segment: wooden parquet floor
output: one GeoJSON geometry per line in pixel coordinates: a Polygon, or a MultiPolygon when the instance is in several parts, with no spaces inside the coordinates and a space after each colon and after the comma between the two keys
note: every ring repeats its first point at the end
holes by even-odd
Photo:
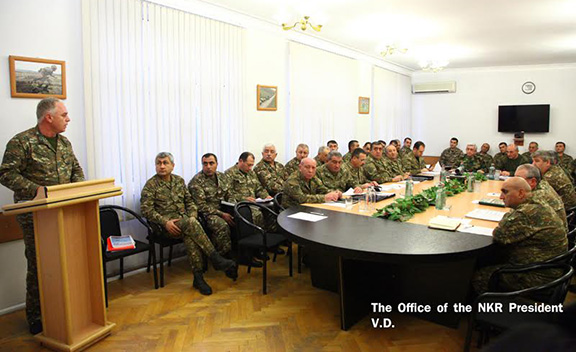
{"type": "MultiPolygon", "coordinates": [[[[466,329],[465,318],[458,329],[451,329],[406,315],[392,315],[396,328],[384,330],[371,328],[370,319],[366,318],[348,331],[341,331],[339,325],[339,303],[337,294],[313,288],[310,283],[309,269],[298,275],[295,269],[293,278],[288,277],[287,258],[280,256],[277,262],[269,265],[269,294],[263,296],[261,292],[261,269],[253,269],[251,274],[246,273],[246,267],[240,267],[239,279],[234,283],[221,273],[211,270],[205,275],[214,292],[211,296],[202,296],[192,288],[192,276],[186,260],[176,262],[166,270],[166,287],[154,291],[152,275],[144,272],[109,283],[109,297],[108,320],[117,324],[113,334],[93,347],[89,351],[126,351],[130,352],[155,351],[342,351],[350,352],[359,351],[397,352],[404,351],[461,351],[466,329]]],[[[44,351],[28,332],[23,310],[0,317],[0,351],[44,351]]],[[[567,300],[576,301],[575,295],[571,294],[567,300]]]]}

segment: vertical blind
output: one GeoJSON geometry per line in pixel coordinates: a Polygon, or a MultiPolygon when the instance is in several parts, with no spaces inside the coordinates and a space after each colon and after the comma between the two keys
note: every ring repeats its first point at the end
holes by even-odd
{"type": "Polygon", "coordinates": [[[399,139],[402,141],[404,137],[408,136],[411,131],[411,101],[412,97],[411,92],[411,78],[403,75],[392,72],[376,67],[373,68],[373,119],[372,126],[374,139],[382,139],[388,142],[393,139],[399,139]]]}
{"type": "Polygon", "coordinates": [[[244,33],[241,28],[162,6],[138,0],[83,0],[83,18],[86,126],[87,130],[88,174],[90,179],[114,177],[124,191],[124,195],[108,201],[138,209],[140,192],[147,179],[155,174],[154,156],[161,151],[171,152],[175,158],[175,172],[188,181],[201,169],[200,156],[208,151],[218,155],[220,167],[233,164],[242,145],[242,128],[244,64],[244,33]]]}

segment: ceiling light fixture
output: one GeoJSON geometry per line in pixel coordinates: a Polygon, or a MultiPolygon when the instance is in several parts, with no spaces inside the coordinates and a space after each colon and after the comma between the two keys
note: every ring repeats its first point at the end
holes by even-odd
{"type": "Polygon", "coordinates": [[[431,71],[435,73],[440,71],[444,69],[449,63],[449,61],[445,60],[423,60],[419,62],[419,65],[423,71],[431,71]]]}
{"type": "Polygon", "coordinates": [[[308,26],[309,26],[317,32],[321,32],[322,25],[316,25],[312,24],[309,20],[310,16],[304,16],[301,20],[296,22],[292,25],[291,26],[285,23],[282,23],[282,28],[285,30],[290,30],[300,25],[300,29],[305,32],[308,26]]]}
{"type": "Polygon", "coordinates": [[[406,48],[399,48],[394,45],[386,45],[385,49],[381,52],[380,51],[380,55],[384,57],[398,53],[404,54],[406,53],[408,49],[406,48]]]}

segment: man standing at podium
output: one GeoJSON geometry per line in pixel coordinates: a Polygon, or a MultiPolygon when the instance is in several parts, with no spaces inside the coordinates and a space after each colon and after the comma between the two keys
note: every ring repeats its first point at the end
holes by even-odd
{"type": "MultiPolygon", "coordinates": [[[[14,201],[19,202],[33,199],[39,190],[46,186],[84,181],[84,175],[68,139],[62,135],[70,121],[66,107],[60,100],[51,97],[43,99],[38,103],[36,112],[37,118],[37,125],[14,136],[7,144],[0,169],[0,183],[14,192],[14,201]]],[[[33,213],[26,213],[17,216],[17,221],[22,229],[27,261],[26,294],[26,315],[31,334],[36,334],[42,331],[41,315],[37,271],[33,218],[33,213]]]]}

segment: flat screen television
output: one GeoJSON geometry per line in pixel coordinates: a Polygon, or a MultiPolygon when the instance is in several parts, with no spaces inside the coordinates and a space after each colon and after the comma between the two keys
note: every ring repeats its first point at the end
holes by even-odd
{"type": "Polygon", "coordinates": [[[498,132],[510,132],[514,133],[523,131],[527,133],[544,132],[549,132],[550,112],[550,104],[544,104],[540,105],[499,105],[498,122],[498,132]]]}

